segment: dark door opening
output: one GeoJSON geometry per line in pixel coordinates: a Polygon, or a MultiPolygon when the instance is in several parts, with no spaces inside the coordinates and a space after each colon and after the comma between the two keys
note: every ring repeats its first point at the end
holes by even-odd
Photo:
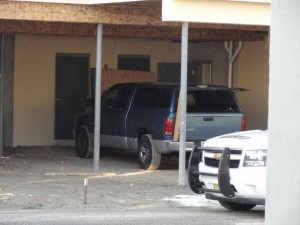
{"type": "Polygon", "coordinates": [[[142,71],[150,71],[150,56],[140,55],[124,55],[120,54],[122,55],[118,55],[118,69],[121,70],[125,70],[142,71]]]}
{"type": "MultiPolygon", "coordinates": [[[[212,76],[211,71],[212,63],[210,62],[205,62],[201,63],[189,63],[188,66],[187,80],[188,84],[212,84],[212,76]]],[[[158,79],[160,82],[175,83],[180,83],[181,75],[181,64],[179,63],[159,63],[158,66],[158,79]]]]}
{"type": "Polygon", "coordinates": [[[88,95],[88,86],[89,64],[89,55],[85,54],[56,54],[56,73],[55,116],[55,139],[73,139],[73,126],[74,116],[78,113],[83,111],[85,107],[86,103],[86,99],[88,95]]]}

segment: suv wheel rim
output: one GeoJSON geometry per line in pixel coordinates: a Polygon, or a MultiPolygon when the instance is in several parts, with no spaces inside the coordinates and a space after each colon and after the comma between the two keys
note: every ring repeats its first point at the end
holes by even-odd
{"type": "Polygon", "coordinates": [[[141,161],[145,163],[148,159],[150,154],[149,153],[149,149],[148,145],[144,144],[143,144],[140,149],[140,157],[141,161]]]}

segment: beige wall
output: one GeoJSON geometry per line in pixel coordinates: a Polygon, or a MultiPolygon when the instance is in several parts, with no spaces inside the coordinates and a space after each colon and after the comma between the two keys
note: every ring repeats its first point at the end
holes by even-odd
{"type": "Polygon", "coordinates": [[[236,82],[238,87],[243,87],[251,90],[248,92],[244,92],[239,94],[239,98],[246,116],[247,122],[247,129],[267,129],[268,103],[269,70],[269,48],[267,42],[244,42],[243,48],[239,56],[238,63],[238,69],[237,78],[236,82]]]}
{"type": "Polygon", "coordinates": [[[217,85],[227,85],[228,75],[228,54],[225,50],[224,46],[224,42],[203,42],[202,44],[196,43],[190,43],[189,46],[189,61],[192,62],[196,62],[207,61],[212,62],[212,84],[217,85]]]}
{"type": "Polygon", "coordinates": [[[15,69],[14,92],[14,138],[13,142],[14,146],[21,145],[51,145],[60,143],[54,141],[54,123],[55,85],[55,55],[57,52],[76,53],[91,53],[91,58],[93,62],[94,48],[93,40],[86,42],[84,38],[60,38],[41,36],[32,36],[16,35],[15,48],[15,69]]]}
{"type": "MultiPolygon", "coordinates": [[[[117,39],[111,38],[113,39],[105,39],[103,46],[103,63],[108,65],[108,68],[115,69],[117,68],[117,60],[118,54],[123,54],[146,55],[151,55],[151,71],[157,73],[157,62],[180,62],[180,43],[173,43],[169,41],[144,40],[142,39],[117,39]]],[[[92,66],[95,66],[95,62],[93,62],[92,66]]]]}
{"type": "MultiPolygon", "coordinates": [[[[68,139],[64,141],[54,140],[55,85],[55,59],[56,53],[86,53],[90,54],[90,66],[95,67],[95,37],[62,37],[48,36],[16,35],[15,58],[14,99],[14,131],[13,146],[50,145],[69,145],[74,143],[68,139]]],[[[267,125],[268,93],[268,52],[267,43],[261,42],[245,42],[237,64],[237,75],[235,81],[236,86],[249,88],[251,91],[239,95],[248,123],[248,129],[256,128],[265,129],[267,125]]],[[[103,45],[103,64],[106,64],[109,69],[117,69],[117,58],[118,54],[151,55],[151,71],[157,73],[157,64],[160,62],[180,62],[180,43],[173,43],[169,41],[130,39],[105,39],[103,45]]],[[[223,41],[218,43],[195,43],[189,45],[189,61],[193,62],[209,60],[213,62],[213,83],[220,85],[227,85],[227,54],[224,48],[223,41]]]]}
{"type": "MultiPolygon", "coordinates": [[[[55,101],[55,59],[56,53],[86,53],[90,54],[90,66],[95,67],[95,50],[96,43],[94,38],[41,36],[23,35],[16,35],[15,62],[14,104],[14,133],[13,142],[14,146],[43,145],[66,145],[73,144],[73,141],[68,140],[64,141],[58,140],[54,140],[54,123],[55,101]]],[[[180,58],[180,51],[179,44],[174,44],[170,42],[158,41],[148,41],[145,45],[145,41],[137,40],[109,39],[105,39],[103,46],[103,64],[107,64],[108,68],[117,68],[117,54],[136,54],[151,55],[151,71],[156,71],[158,61],[178,62],[180,58]]]]}
{"type": "MultiPolygon", "coordinates": [[[[55,59],[56,53],[86,53],[90,54],[90,66],[95,68],[95,51],[96,41],[95,37],[65,37],[45,36],[23,35],[16,35],[15,48],[14,111],[14,129],[13,146],[60,145],[69,145],[74,143],[69,140],[64,141],[54,140],[54,123],[55,101],[55,59]]],[[[170,41],[150,40],[132,39],[105,39],[103,45],[103,64],[106,64],[109,69],[117,69],[117,58],[118,54],[151,55],[151,71],[157,73],[157,63],[162,62],[180,62],[180,43],[173,43],[170,41]]],[[[217,69],[213,73],[215,83],[220,84],[226,84],[222,70],[225,65],[220,63],[224,61],[220,59],[219,55],[227,56],[222,43],[215,44],[201,43],[190,47],[190,61],[205,60],[212,60],[214,65],[217,69]],[[218,57],[214,59],[214,51],[218,57]]]]}

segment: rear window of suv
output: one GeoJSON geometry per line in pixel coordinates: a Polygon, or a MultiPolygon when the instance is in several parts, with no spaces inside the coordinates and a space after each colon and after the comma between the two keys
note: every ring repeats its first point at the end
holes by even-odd
{"type": "Polygon", "coordinates": [[[137,91],[136,96],[134,100],[133,107],[153,107],[151,108],[160,107],[170,107],[171,97],[172,94],[171,89],[163,88],[158,88],[146,87],[144,88],[139,88],[137,91]]]}
{"type": "MultiPolygon", "coordinates": [[[[234,93],[226,91],[212,91],[206,90],[208,91],[202,90],[204,91],[188,91],[187,94],[187,113],[196,113],[194,112],[201,113],[239,113],[241,112],[240,108],[237,103],[236,100],[234,93]]],[[[175,110],[177,109],[177,105],[176,104],[175,110]]]]}

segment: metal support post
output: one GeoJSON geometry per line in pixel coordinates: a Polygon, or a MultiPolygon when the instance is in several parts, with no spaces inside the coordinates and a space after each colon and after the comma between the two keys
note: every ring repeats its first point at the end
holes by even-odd
{"type": "Polygon", "coordinates": [[[188,54],[188,23],[186,22],[182,24],[182,29],[181,50],[181,74],[180,95],[180,133],[179,154],[179,185],[185,186],[185,172],[186,150],[186,106],[187,84],[187,76],[188,54]]]}
{"type": "Polygon", "coordinates": [[[95,107],[94,138],[94,172],[97,173],[99,172],[100,156],[100,125],[101,119],[100,121],[101,115],[101,91],[102,69],[102,54],[103,32],[103,26],[102,24],[98,24],[97,28],[97,32],[96,59],[96,76],[95,81],[96,85],[95,92],[95,107]]]}

